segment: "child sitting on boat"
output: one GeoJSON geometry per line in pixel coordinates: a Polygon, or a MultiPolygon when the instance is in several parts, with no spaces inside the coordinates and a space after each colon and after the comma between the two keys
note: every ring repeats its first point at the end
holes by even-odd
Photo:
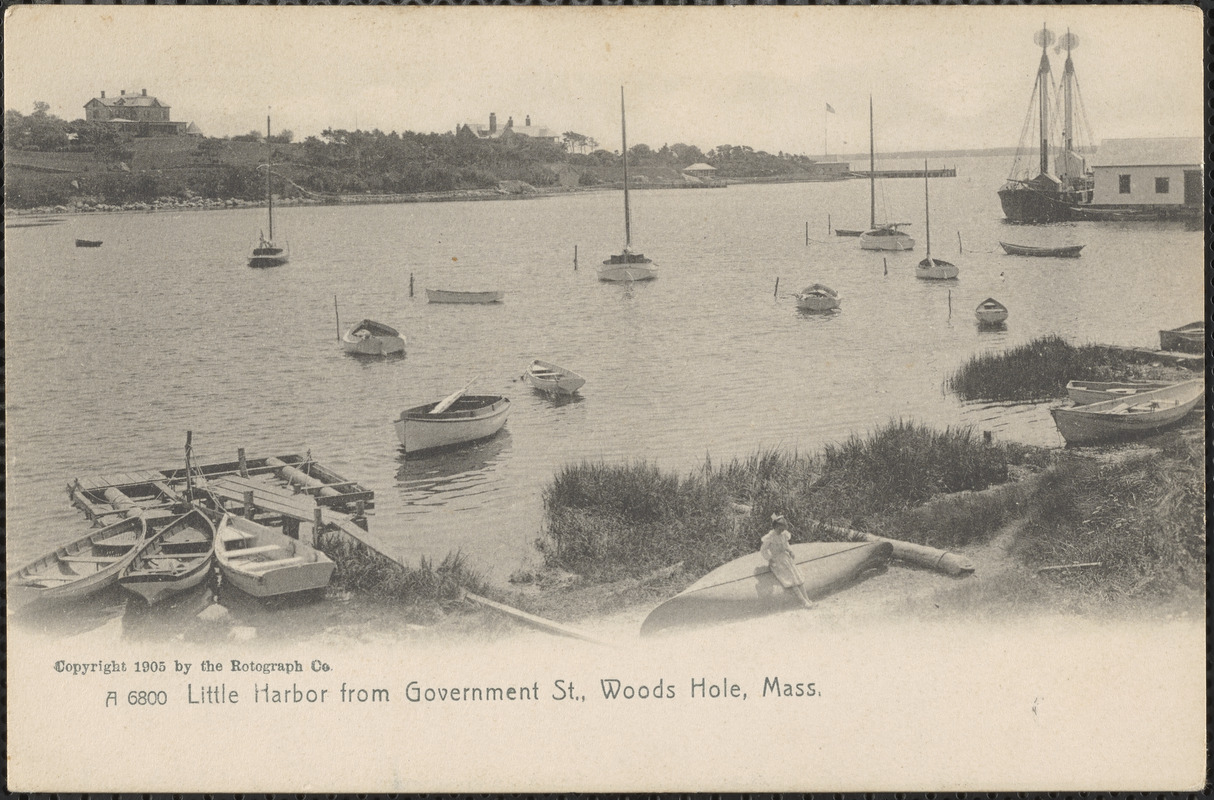
{"type": "Polygon", "coordinates": [[[811,608],[812,604],[804,589],[804,579],[795,562],[790,546],[791,535],[787,525],[787,520],[783,515],[773,514],[772,518],[773,528],[761,538],[760,554],[767,560],[773,574],[785,589],[794,592],[805,608],[811,608]]]}

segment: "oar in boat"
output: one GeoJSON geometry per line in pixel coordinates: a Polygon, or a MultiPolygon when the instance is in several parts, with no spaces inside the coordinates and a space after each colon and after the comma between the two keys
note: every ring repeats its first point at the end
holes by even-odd
{"type": "Polygon", "coordinates": [[[440,414],[445,411],[467,392],[472,385],[481,376],[477,376],[470,381],[466,385],[443,400],[439,403],[428,413],[434,415],[440,414]]]}

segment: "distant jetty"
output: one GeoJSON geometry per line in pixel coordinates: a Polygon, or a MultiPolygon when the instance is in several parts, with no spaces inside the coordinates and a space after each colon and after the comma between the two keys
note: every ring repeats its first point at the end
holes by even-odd
{"type": "MultiPolygon", "coordinates": [[[[873,171],[861,170],[855,170],[851,172],[852,177],[861,178],[868,178],[872,175],[877,178],[920,178],[924,177],[924,170],[877,170],[873,171]]],[[[956,167],[931,170],[926,171],[929,178],[949,177],[956,177],[956,167]]]]}

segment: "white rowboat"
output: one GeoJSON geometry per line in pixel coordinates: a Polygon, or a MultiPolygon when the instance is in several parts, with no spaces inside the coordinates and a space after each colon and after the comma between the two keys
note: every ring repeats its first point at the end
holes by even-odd
{"type": "Polygon", "coordinates": [[[1204,395],[1204,382],[1199,378],[1156,390],[1139,393],[1124,399],[1119,398],[1085,405],[1051,409],[1058,430],[1068,444],[1089,444],[1151,434],[1180,421],[1194,408],[1204,395]]]}
{"type": "Polygon", "coordinates": [[[226,514],[217,528],[216,559],[224,577],[240,590],[254,597],[268,597],[325,588],[330,580],[336,565],[329,557],[304,542],[245,518],[226,514]]]}
{"type": "Polygon", "coordinates": [[[1069,397],[1076,405],[1084,405],[1116,399],[1122,399],[1145,392],[1157,390],[1173,385],[1176,381],[1136,381],[1114,382],[1084,381],[1069,381],[1066,388],[1069,397]]]}
{"type": "Polygon", "coordinates": [[[505,425],[511,402],[503,396],[460,395],[456,398],[433,402],[405,410],[393,424],[406,454],[468,443],[493,436],[505,425]],[[432,413],[441,404],[450,401],[449,406],[437,413],[432,413]]]}
{"type": "Polygon", "coordinates": [[[583,377],[572,371],[551,363],[537,359],[530,364],[524,374],[524,378],[528,384],[537,389],[552,394],[562,394],[573,395],[586,381],[583,377]]]}
{"type": "Polygon", "coordinates": [[[457,291],[426,289],[427,298],[429,303],[462,304],[489,304],[503,301],[504,293],[500,291],[457,291]]]}
{"type": "Polygon", "coordinates": [[[105,588],[115,582],[124,568],[135,558],[147,535],[147,525],[143,516],[134,516],[97,531],[68,544],[12,573],[8,578],[9,584],[36,588],[39,598],[58,599],[82,597],[105,588]]]}

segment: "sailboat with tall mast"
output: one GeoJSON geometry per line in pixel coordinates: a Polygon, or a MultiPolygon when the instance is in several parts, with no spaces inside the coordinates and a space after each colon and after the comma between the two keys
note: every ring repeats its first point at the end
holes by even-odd
{"type": "Polygon", "coordinates": [[[872,98],[870,94],[870,227],[860,235],[860,248],[866,250],[889,251],[908,251],[913,249],[915,243],[913,238],[899,228],[909,223],[892,223],[888,222],[877,225],[875,211],[875,198],[876,175],[875,166],[875,151],[872,98]]]}
{"type": "Polygon", "coordinates": [[[1061,142],[1051,143],[1051,114],[1049,94],[1053,81],[1047,49],[1055,42],[1055,35],[1044,26],[1034,36],[1034,42],[1043,48],[1028,115],[1011,174],[998,193],[1006,220],[1019,223],[1045,223],[1070,220],[1077,217],[1073,207],[1091,203],[1094,182],[1075,142],[1075,122],[1080,116],[1086,121],[1071,53],[1079,44],[1078,37],[1068,31],[1058,42],[1058,47],[1067,50],[1060,94],[1062,125],[1061,142]],[[1026,139],[1032,132],[1034,116],[1037,122],[1035,143],[1028,145],[1026,139]],[[1051,150],[1057,146],[1057,151],[1051,172],[1051,150]],[[1036,160],[1025,157],[1036,154],[1036,160]]]}
{"type": "Polygon", "coordinates": [[[959,270],[953,263],[939,259],[932,259],[930,245],[930,211],[928,187],[928,175],[927,160],[924,165],[925,199],[925,241],[926,257],[916,266],[915,273],[917,278],[935,280],[946,280],[958,278],[959,270]]]}
{"type": "Polygon", "coordinates": [[[273,204],[271,187],[272,157],[272,147],[270,141],[270,116],[267,114],[267,132],[266,136],[267,160],[265,167],[266,171],[266,193],[268,216],[268,240],[263,231],[259,236],[259,242],[248,262],[248,267],[261,268],[281,266],[289,261],[289,254],[282,248],[275,246],[274,239],[273,204]]]}
{"type": "Polygon", "coordinates": [[[650,259],[631,250],[628,162],[624,98],[624,90],[621,85],[621,121],[623,156],[625,240],[625,246],[621,254],[612,255],[599,266],[597,272],[600,281],[617,282],[628,282],[650,280],[657,277],[657,265],[650,259]]]}

